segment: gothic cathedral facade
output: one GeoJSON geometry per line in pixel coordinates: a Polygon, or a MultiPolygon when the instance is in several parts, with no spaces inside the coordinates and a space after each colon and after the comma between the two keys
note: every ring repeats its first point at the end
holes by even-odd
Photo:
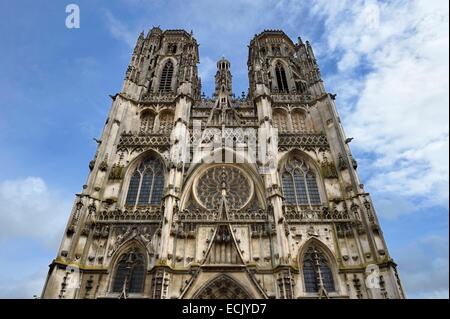
{"type": "Polygon", "coordinates": [[[141,34],[137,41],[121,92],[111,97],[113,102],[94,157],[89,164],[90,173],[81,193],[77,195],[57,256],[50,266],[42,297],[47,298],[393,298],[405,298],[395,263],[389,254],[371,199],[358,178],[356,162],[352,155],[335,106],[335,96],[326,92],[311,45],[299,39],[296,44],[281,30],[265,30],[250,41],[248,57],[249,91],[237,97],[233,94],[230,62],[223,58],[217,64],[214,95],[209,99],[203,95],[197,69],[199,61],[198,45],[192,34],[182,30],[163,30],[153,27],[147,35],[141,34]]]}

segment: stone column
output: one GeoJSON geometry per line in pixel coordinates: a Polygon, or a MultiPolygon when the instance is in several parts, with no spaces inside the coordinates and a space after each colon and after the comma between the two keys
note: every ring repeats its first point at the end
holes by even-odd
{"type": "Polygon", "coordinates": [[[277,241],[279,260],[280,264],[288,264],[290,257],[289,248],[282,208],[282,198],[278,181],[278,176],[277,167],[278,161],[277,157],[278,155],[276,130],[272,126],[272,113],[271,100],[268,88],[263,84],[256,84],[256,88],[254,100],[257,108],[259,124],[258,151],[265,150],[265,154],[269,157],[265,159],[259,156],[258,160],[263,160],[259,166],[263,171],[268,203],[271,207],[273,212],[276,232],[277,236],[277,241]],[[266,143],[266,146],[261,145],[261,143],[266,143]]]}
{"type": "Polygon", "coordinates": [[[172,131],[171,136],[170,161],[169,159],[167,190],[164,200],[164,215],[161,233],[160,260],[166,260],[170,250],[170,236],[173,217],[174,208],[177,204],[182,186],[184,167],[185,163],[190,160],[189,155],[189,132],[188,127],[190,112],[192,106],[191,87],[191,83],[182,83],[178,91],[178,95],[176,99],[175,112],[175,125],[172,131]]]}

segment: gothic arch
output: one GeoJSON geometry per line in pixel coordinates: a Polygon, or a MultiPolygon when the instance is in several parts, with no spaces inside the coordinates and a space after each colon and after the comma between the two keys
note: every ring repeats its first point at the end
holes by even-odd
{"type": "Polygon", "coordinates": [[[149,262],[147,251],[144,246],[139,240],[133,238],[121,244],[116,250],[110,262],[108,271],[110,275],[108,283],[108,291],[114,293],[118,293],[117,284],[118,276],[124,275],[118,272],[124,269],[119,269],[120,267],[121,259],[125,257],[127,254],[134,253],[142,257],[140,261],[142,268],[143,269],[139,269],[139,276],[142,276],[142,279],[141,288],[138,293],[143,294],[145,285],[147,270],[149,262]]]}
{"type": "MultiPolygon", "coordinates": [[[[166,58],[160,61],[157,73],[157,91],[161,93],[161,78],[163,75],[164,69],[168,63],[172,63],[172,73],[170,83],[170,91],[175,91],[176,78],[177,78],[176,74],[178,73],[178,65],[177,60],[172,57],[166,57],[166,58]]],[[[164,91],[162,92],[166,92],[168,91],[164,91]]]]}
{"type": "Polygon", "coordinates": [[[303,113],[304,118],[305,120],[305,124],[306,132],[311,132],[315,131],[314,125],[310,114],[308,110],[303,107],[299,106],[296,106],[291,109],[291,117],[294,112],[298,112],[303,113]]]}
{"type": "Polygon", "coordinates": [[[125,203],[131,178],[140,163],[147,158],[151,157],[157,160],[161,163],[164,176],[164,188],[167,180],[167,163],[163,156],[156,150],[150,149],[140,154],[130,161],[126,168],[123,180],[121,185],[120,194],[121,194],[118,202],[125,206],[125,203]]]}
{"type": "Polygon", "coordinates": [[[222,274],[217,276],[198,289],[198,291],[194,294],[193,299],[253,299],[254,297],[239,283],[231,277],[225,274],[222,274]]]}
{"type": "Polygon", "coordinates": [[[287,110],[281,107],[277,107],[273,109],[272,115],[272,119],[273,127],[274,127],[278,129],[278,133],[285,133],[289,131],[288,118],[288,114],[287,110]]]}
{"type": "Polygon", "coordinates": [[[326,256],[328,260],[332,265],[334,269],[338,269],[338,264],[334,254],[327,245],[320,240],[316,238],[312,237],[313,238],[310,238],[299,248],[297,257],[298,259],[299,264],[300,263],[302,257],[306,251],[310,246],[315,246],[319,247],[326,256]]]}
{"type": "Polygon", "coordinates": [[[119,257],[123,254],[130,249],[135,248],[137,249],[144,254],[146,264],[148,264],[149,260],[148,256],[147,251],[144,244],[141,241],[134,237],[131,238],[126,240],[117,247],[114,251],[109,264],[109,271],[113,270],[114,265],[116,264],[119,257]]]}
{"type": "MultiPolygon", "coordinates": [[[[271,64],[271,73],[273,81],[274,84],[275,82],[279,92],[289,93],[291,91],[292,87],[292,71],[290,66],[282,59],[274,59],[271,64]],[[285,85],[286,87],[284,91],[281,91],[279,86],[279,82],[277,74],[277,68],[280,72],[281,71],[280,66],[284,72],[285,76],[285,85]]],[[[283,82],[282,78],[279,79],[283,82]]]]}
{"type": "MultiPolygon", "coordinates": [[[[303,160],[314,173],[320,198],[320,204],[324,205],[324,204],[328,203],[327,195],[323,178],[321,174],[320,168],[315,160],[309,155],[303,151],[298,149],[293,149],[283,155],[280,159],[278,163],[278,171],[279,185],[283,185],[282,177],[285,170],[286,165],[290,159],[296,158],[303,160]]],[[[282,190],[284,188],[281,186],[282,190]]]]}
{"type": "Polygon", "coordinates": [[[295,133],[304,133],[308,131],[307,118],[308,117],[306,112],[304,112],[304,110],[300,108],[293,108],[290,113],[292,125],[292,131],[295,133]]]}
{"type": "Polygon", "coordinates": [[[320,252],[325,258],[328,264],[328,266],[331,272],[334,290],[328,292],[334,293],[339,291],[338,263],[333,253],[325,243],[316,238],[309,238],[300,248],[297,255],[300,276],[302,277],[301,283],[304,293],[305,291],[304,264],[304,259],[309,249],[313,247],[319,250],[320,252]]]}
{"type": "MultiPolygon", "coordinates": [[[[258,171],[256,164],[252,163],[248,157],[243,157],[232,149],[226,148],[221,148],[214,151],[214,154],[225,152],[226,153],[234,155],[238,158],[240,164],[232,163],[223,163],[223,165],[237,167],[244,171],[250,178],[253,185],[253,196],[257,201],[261,208],[265,209],[264,191],[264,182],[258,171]]],[[[184,208],[189,200],[196,178],[202,175],[204,171],[213,166],[217,163],[201,163],[201,161],[194,164],[192,164],[186,174],[186,178],[180,198],[180,208],[184,208]]],[[[209,157],[209,152],[208,155],[204,155],[209,157]]]]}

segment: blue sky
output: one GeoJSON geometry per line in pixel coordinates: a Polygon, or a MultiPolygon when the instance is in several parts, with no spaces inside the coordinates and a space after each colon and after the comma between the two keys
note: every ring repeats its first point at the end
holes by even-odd
{"type": "Polygon", "coordinates": [[[347,135],[355,137],[351,145],[363,183],[372,195],[391,254],[399,266],[400,275],[409,298],[449,298],[448,257],[449,75],[449,10],[447,1],[377,1],[373,0],[339,1],[156,1],[150,0],[72,1],[80,6],[81,24],[79,29],[67,29],[65,25],[67,1],[30,1],[0,2],[0,42],[3,48],[0,63],[0,168],[0,297],[30,298],[40,294],[49,264],[55,256],[74,197],[85,182],[96,145],[92,138],[100,135],[111,101],[108,95],[117,93],[120,89],[135,40],[140,32],[155,26],[192,30],[200,45],[200,73],[205,93],[211,95],[216,61],[223,55],[231,61],[234,93],[247,91],[247,46],[254,34],[266,29],[283,29],[294,41],[299,36],[312,42],[328,92],[337,93],[337,104],[347,135]]]}

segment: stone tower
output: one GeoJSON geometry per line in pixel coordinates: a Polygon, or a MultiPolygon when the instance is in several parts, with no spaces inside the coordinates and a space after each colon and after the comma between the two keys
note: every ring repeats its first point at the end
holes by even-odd
{"type": "Polygon", "coordinates": [[[121,92],[115,95],[95,156],[89,164],[90,173],[81,193],[77,195],[56,259],[52,262],[42,296],[46,298],[384,298],[405,298],[395,265],[389,254],[370,197],[359,180],[356,162],[352,156],[337,113],[333,94],[326,93],[311,46],[300,39],[295,43],[282,31],[268,30],[256,35],[250,42],[248,58],[249,91],[237,97],[232,93],[231,64],[224,58],[218,61],[213,98],[201,96],[201,82],[196,71],[199,60],[198,45],[192,34],[182,30],[164,30],[153,28],[146,36],[143,32],[138,38],[121,92]]]}

